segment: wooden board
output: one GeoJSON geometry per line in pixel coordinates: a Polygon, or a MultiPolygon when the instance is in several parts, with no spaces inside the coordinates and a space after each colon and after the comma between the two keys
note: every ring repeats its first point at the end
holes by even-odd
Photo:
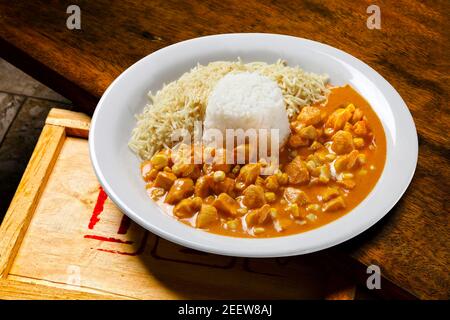
{"type": "Polygon", "coordinates": [[[200,1],[93,1],[75,2],[81,8],[81,30],[70,30],[65,27],[67,5],[73,3],[64,1],[52,2],[16,0],[12,5],[10,1],[0,1],[0,43],[2,56],[88,111],[92,111],[104,90],[122,71],[139,59],[159,49],[176,42],[204,35],[233,32],[265,32],[285,34],[316,40],[343,50],[366,62],[390,82],[405,100],[414,118],[419,136],[419,158],[417,170],[411,185],[398,205],[375,227],[344,246],[343,250],[357,261],[367,266],[373,263],[381,267],[384,276],[403,289],[420,298],[449,299],[450,275],[448,264],[450,257],[449,215],[448,204],[450,185],[449,129],[450,111],[448,107],[449,96],[450,44],[449,38],[450,22],[450,2],[409,0],[389,1],[293,1],[220,0],[200,1]],[[366,27],[369,5],[379,5],[381,16],[381,29],[370,29],[366,27]]]}
{"type": "Polygon", "coordinates": [[[318,255],[278,259],[244,259],[207,254],[179,246],[157,237],[137,225],[119,211],[99,185],[89,161],[87,137],[89,126],[89,118],[83,114],[56,109],[52,109],[32,157],[0,230],[0,298],[9,299],[213,299],[221,298],[302,299],[320,298],[335,299],[353,299],[356,287],[342,275],[332,271],[329,264],[324,263],[325,257],[318,255]]]}

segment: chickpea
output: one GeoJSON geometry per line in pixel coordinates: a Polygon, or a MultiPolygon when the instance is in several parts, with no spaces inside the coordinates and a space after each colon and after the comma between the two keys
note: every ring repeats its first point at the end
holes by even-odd
{"type": "Polygon", "coordinates": [[[228,229],[232,230],[236,230],[238,227],[239,223],[237,219],[232,220],[228,221],[225,224],[227,228],[228,229]]]}
{"type": "Polygon", "coordinates": [[[347,180],[347,179],[351,179],[355,176],[351,173],[343,173],[342,175],[342,179],[347,180]]]}
{"type": "Polygon", "coordinates": [[[362,176],[366,175],[367,174],[367,170],[363,169],[361,170],[360,170],[358,174],[362,176]]]}
{"type": "Polygon", "coordinates": [[[316,167],[316,163],[314,161],[310,160],[306,163],[306,165],[308,169],[308,170],[313,171],[316,167]]]}
{"type": "Polygon", "coordinates": [[[240,191],[241,191],[245,189],[245,183],[241,182],[237,182],[235,185],[235,188],[240,191]]]}
{"type": "Polygon", "coordinates": [[[165,190],[162,188],[155,188],[150,191],[150,197],[154,200],[156,200],[163,196],[165,194],[165,190]]]}
{"type": "Polygon", "coordinates": [[[265,185],[266,189],[270,190],[271,191],[275,191],[279,188],[279,184],[278,180],[276,176],[272,175],[272,176],[267,177],[265,181],[265,185]]]}
{"type": "Polygon", "coordinates": [[[265,192],[264,196],[265,196],[266,201],[270,203],[274,202],[276,200],[276,196],[274,192],[265,192]]]}
{"type": "Polygon", "coordinates": [[[291,213],[293,217],[297,218],[300,217],[300,211],[298,205],[294,203],[295,204],[290,204],[287,208],[288,212],[290,212],[291,213]]]}
{"type": "Polygon", "coordinates": [[[306,218],[311,221],[313,221],[317,220],[317,215],[311,213],[307,215],[306,214],[306,218]]]}
{"type": "Polygon", "coordinates": [[[215,171],[213,175],[213,178],[215,182],[220,182],[224,181],[225,177],[225,172],[220,170],[219,171],[215,171]]]}
{"type": "Polygon", "coordinates": [[[289,176],[285,173],[283,173],[275,175],[277,176],[278,182],[281,185],[287,185],[289,180],[289,176]]]}
{"type": "Polygon", "coordinates": [[[154,168],[159,170],[164,168],[164,167],[168,166],[169,162],[167,155],[158,153],[160,154],[158,154],[154,155],[151,159],[151,163],[154,168]]]}
{"type": "Polygon", "coordinates": [[[261,227],[254,227],[253,230],[253,232],[255,235],[260,234],[265,232],[265,228],[261,227]]]}
{"type": "Polygon", "coordinates": [[[354,146],[359,149],[363,147],[364,147],[364,139],[362,138],[354,138],[353,141],[354,146]]]}
{"type": "Polygon", "coordinates": [[[333,134],[334,133],[334,129],[329,127],[327,128],[325,128],[324,133],[325,135],[329,136],[333,134]]]}
{"type": "Polygon", "coordinates": [[[311,204],[307,206],[306,209],[308,211],[320,211],[321,209],[320,205],[318,204],[311,204]]]}
{"type": "Polygon", "coordinates": [[[325,165],[320,168],[320,170],[319,181],[323,183],[328,183],[329,181],[331,176],[329,168],[325,165]]]}
{"type": "Polygon", "coordinates": [[[367,162],[367,158],[365,154],[359,154],[357,157],[357,162],[358,160],[359,164],[363,165],[367,162]]]}

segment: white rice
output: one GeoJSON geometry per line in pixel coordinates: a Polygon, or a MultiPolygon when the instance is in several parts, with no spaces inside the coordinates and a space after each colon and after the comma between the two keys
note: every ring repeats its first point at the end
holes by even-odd
{"type": "Polygon", "coordinates": [[[268,137],[270,134],[270,129],[279,129],[279,140],[282,145],[288,139],[290,132],[289,121],[282,93],[277,83],[265,76],[255,73],[246,73],[229,74],[223,77],[216,85],[209,97],[206,112],[204,123],[204,131],[212,129],[219,129],[225,139],[226,135],[226,129],[241,129],[246,132],[249,129],[255,130],[266,129],[268,137]]]}

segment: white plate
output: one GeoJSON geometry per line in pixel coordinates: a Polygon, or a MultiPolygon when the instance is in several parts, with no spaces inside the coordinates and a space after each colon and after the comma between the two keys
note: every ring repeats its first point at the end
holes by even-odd
{"type": "Polygon", "coordinates": [[[369,66],[347,53],[321,43],[289,36],[269,34],[225,34],[199,38],[175,44],[148,55],[123,72],[108,88],[98,104],[92,120],[89,141],[91,159],[97,176],[106,193],[122,211],[141,226],[166,239],[187,247],[218,254],[251,257],[274,257],[304,254],[331,247],[358,235],[380,220],[396,203],[409,185],[416,167],[418,152],[418,143],[415,125],[406,105],[395,89],[380,75],[369,66]],[[331,83],[335,85],[351,84],[371,105],[381,120],[387,138],[387,154],[385,168],[377,184],[367,198],[348,214],[324,226],[304,233],[276,238],[259,239],[237,238],[217,235],[187,226],[162,212],[160,208],[148,198],[140,174],[138,158],[130,151],[127,145],[131,131],[136,123],[134,115],[141,112],[146,102],[148,90],[157,91],[164,84],[174,80],[199,63],[204,64],[218,60],[235,60],[239,56],[244,62],[261,61],[272,63],[281,58],[286,60],[290,66],[298,65],[307,71],[329,74],[331,83]]]}

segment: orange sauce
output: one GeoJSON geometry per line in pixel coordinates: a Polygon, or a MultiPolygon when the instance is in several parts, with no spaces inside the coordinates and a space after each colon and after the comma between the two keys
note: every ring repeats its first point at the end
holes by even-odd
{"type": "MultiPolygon", "coordinates": [[[[206,231],[227,236],[244,237],[256,237],[260,238],[281,236],[299,233],[314,229],[329,223],[341,217],[349,212],[365,199],[374,187],[382,173],[386,157],[386,137],[380,120],[367,101],[348,85],[343,87],[332,88],[326,104],[318,107],[322,113],[328,116],[339,108],[344,108],[351,103],[363,112],[370,132],[368,136],[364,138],[365,142],[364,147],[357,148],[359,153],[365,155],[366,162],[345,171],[345,173],[351,175],[354,182],[354,188],[347,188],[339,183],[339,174],[332,171],[330,180],[326,183],[312,183],[301,185],[286,185],[275,192],[276,200],[270,203],[270,207],[276,209],[277,219],[291,220],[291,224],[281,231],[277,227],[274,219],[269,219],[258,227],[265,230],[256,234],[253,228],[247,227],[245,215],[238,217],[229,217],[219,212],[220,219],[205,229],[206,231]],[[287,187],[293,187],[305,192],[309,199],[308,205],[299,206],[300,217],[294,218],[287,208],[289,204],[283,201],[283,191],[287,187]],[[311,209],[312,205],[317,205],[316,207],[324,208],[323,194],[329,187],[338,189],[345,202],[345,208],[340,208],[329,212],[322,209],[311,209]],[[231,229],[226,226],[226,222],[232,219],[237,219],[239,226],[235,229],[231,229]]],[[[295,148],[287,146],[281,153],[280,163],[283,167],[292,160],[292,153],[295,149],[296,154],[305,159],[314,152],[308,146],[295,148]]],[[[173,216],[173,206],[164,202],[164,196],[156,200],[168,214],[173,216]]],[[[195,227],[198,212],[188,218],[178,219],[182,222],[195,227]]],[[[329,153],[333,153],[329,145],[323,141],[329,153]]],[[[144,162],[143,167],[148,166],[148,162],[144,162]]],[[[150,184],[149,192],[153,189],[150,184]]]]}

